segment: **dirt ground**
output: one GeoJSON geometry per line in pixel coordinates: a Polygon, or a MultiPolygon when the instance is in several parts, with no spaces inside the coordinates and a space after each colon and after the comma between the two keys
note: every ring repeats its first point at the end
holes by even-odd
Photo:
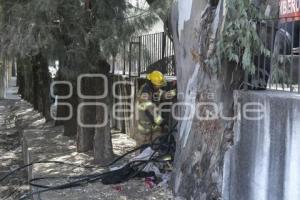
{"type": "MultiPolygon", "coordinates": [[[[35,116],[36,111],[33,111],[29,104],[21,100],[0,101],[0,159],[0,175],[1,177],[10,170],[17,168],[23,165],[23,158],[19,130],[22,129],[22,132],[26,132],[26,129],[31,130],[34,126],[34,129],[44,133],[61,132],[60,127],[55,127],[50,123],[41,122],[41,118],[35,116]],[[18,113],[28,113],[20,117],[18,113]],[[16,120],[17,124],[18,129],[16,127],[16,120]]],[[[45,200],[72,200],[94,200],[98,199],[109,200],[169,200],[174,199],[172,193],[166,186],[162,187],[155,186],[151,188],[144,179],[134,179],[125,183],[116,185],[104,185],[101,183],[90,184],[80,187],[59,191],[43,193],[40,199],[45,200]]],[[[21,195],[27,193],[29,188],[26,182],[27,178],[25,172],[21,172],[0,183],[0,200],[15,200],[19,199],[21,195]]],[[[74,139],[68,138],[68,148],[72,151],[58,157],[53,156],[51,160],[57,160],[69,162],[73,162],[72,158],[77,162],[92,165],[91,158],[89,154],[76,153],[76,143],[74,139]]],[[[34,168],[36,174],[41,174],[41,176],[51,176],[56,173],[61,173],[64,169],[69,175],[87,174],[92,172],[87,170],[69,168],[63,169],[53,165],[38,165],[34,168]],[[43,167],[47,169],[42,171],[43,167]]],[[[119,133],[113,133],[112,137],[113,141],[114,151],[116,155],[121,155],[126,152],[135,147],[135,142],[126,135],[119,133]]],[[[59,138],[60,143],[62,138],[60,133],[52,138],[59,138]]],[[[99,171],[104,171],[105,169],[98,168],[99,171]]]]}
{"type": "MultiPolygon", "coordinates": [[[[0,103],[0,177],[3,177],[6,173],[23,165],[23,161],[22,152],[19,134],[15,126],[14,120],[14,116],[12,111],[14,105],[16,101],[12,100],[1,100],[0,103]]],[[[26,180],[26,175],[24,171],[13,175],[8,179],[0,183],[0,200],[15,200],[19,198],[21,194],[23,194],[28,191],[29,187],[27,185],[26,180]]]]}

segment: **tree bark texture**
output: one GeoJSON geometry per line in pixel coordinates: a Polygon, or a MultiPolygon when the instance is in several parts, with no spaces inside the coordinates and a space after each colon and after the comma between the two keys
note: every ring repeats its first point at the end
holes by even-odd
{"type": "MultiPolygon", "coordinates": [[[[87,128],[79,126],[78,125],[77,132],[77,148],[78,152],[86,152],[90,150],[93,150],[94,136],[95,132],[95,128],[87,128]]],[[[88,125],[92,124],[96,124],[96,106],[84,106],[86,107],[82,107],[80,114],[76,117],[80,118],[80,121],[88,125]]],[[[82,91],[85,95],[94,95],[98,93],[96,90],[96,86],[97,82],[95,80],[87,79],[83,79],[81,83],[81,87],[82,91]]],[[[95,103],[95,100],[81,99],[79,97],[79,104],[82,103],[95,103]]]]}
{"type": "MultiPolygon", "coordinates": [[[[56,116],[58,119],[63,118],[69,115],[69,113],[68,109],[64,106],[60,106],[60,103],[64,103],[65,100],[59,98],[59,96],[66,96],[70,91],[69,92],[69,87],[65,85],[61,84],[57,84],[53,89],[54,94],[58,96],[57,101],[57,105],[56,116]]],[[[60,68],[57,73],[57,75],[54,80],[55,81],[63,81],[67,80],[63,77],[63,75],[60,68]]],[[[55,126],[64,125],[64,121],[62,120],[55,120],[55,126]]]]}
{"type": "Polygon", "coordinates": [[[23,82],[24,86],[23,91],[23,98],[27,101],[33,104],[35,108],[37,108],[37,104],[36,106],[34,101],[35,97],[35,91],[34,87],[35,87],[34,83],[36,79],[35,75],[33,72],[33,67],[31,62],[31,58],[25,58],[21,60],[22,65],[22,69],[24,77],[23,82]]]}
{"type": "MultiPolygon", "coordinates": [[[[77,89],[77,85],[76,80],[72,80],[73,89],[73,93],[72,97],[66,100],[63,100],[67,103],[71,104],[71,105],[73,109],[73,114],[70,120],[65,121],[64,124],[64,135],[66,136],[75,137],[77,134],[77,129],[78,125],[77,120],[77,114],[78,102],[77,89]]],[[[68,113],[67,115],[69,114],[69,110],[63,110],[66,111],[68,113]]],[[[66,109],[65,107],[64,109],[66,109]]]]}
{"type": "Polygon", "coordinates": [[[113,159],[113,150],[111,136],[110,120],[111,116],[112,102],[112,77],[109,76],[109,72],[110,68],[109,64],[103,60],[98,61],[98,67],[97,72],[104,75],[108,78],[108,84],[105,88],[103,84],[98,78],[96,81],[95,87],[98,94],[103,94],[107,90],[107,96],[102,99],[97,99],[96,103],[101,103],[106,105],[107,110],[103,109],[103,107],[99,106],[96,107],[96,124],[101,124],[106,121],[105,125],[99,128],[95,128],[94,143],[93,147],[94,149],[94,157],[95,163],[103,164],[107,164],[109,162],[113,159]]]}
{"type": "Polygon", "coordinates": [[[175,163],[175,169],[173,181],[173,189],[175,194],[186,199],[209,200],[216,200],[221,198],[224,154],[232,143],[233,139],[233,120],[226,120],[221,116],[231,117],[234,115],[233,108],[233,90],[239,87],[243,79],[242,71],[235,67],[235,65],[222,60],[219,73],[213,73],[211,67],[218,67],[216,66],[208,66],[204,61],[219,52],[216,51],[216,42],[219,39],[224,20],[224,5],[225,1],[220,0],[216,8],[210,1],[180,0],[174,3],[174,4],[171,17],[176,61],[178,88],[178,101],[187,105],[191,109],[178,108],[178,115],[186,118],[179,121],[178,128],[178,132],[176,136],[177,144],[175,163]],[[217,118],[203,119],[212,115],[217,118]]]}
{"type": "Polygon", "coordinates": [[[41,112],[47,120],[51,120],[50,113],[50,108],[51,104],[50,99],[50,79],[48,71],[48,63],[46,58],[40,54],[37,55],[30,58],[19,58],[17,61],[17,75],[18,73],[17,82],[19,86],[19,91],[18,91],[22,98],[23,98],[32,104],[35,109],[41,112]]]}
{"type": "Polygon", "coordinates": [[[37,110],[41,112],[47,120],[51,120],[50,113],[50,108],[51,104],[50,99],[50,76],[48,68],[48,62],[46,57],[45,57],[40,53],[38,54],[32,58],[33,81],[34,95],[33,104],[37,110]]]}

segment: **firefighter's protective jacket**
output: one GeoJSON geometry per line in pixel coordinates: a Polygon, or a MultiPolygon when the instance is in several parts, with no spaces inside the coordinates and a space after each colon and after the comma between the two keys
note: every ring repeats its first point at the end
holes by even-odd
{"type": "Polygon", "coordinates": [[[138,115],[139,113],[138,120],[138,129],[141,134],[147,134],[160,130],[160,126],[163,122],[163,119],[160,114],[158,109],[160,103],[163,98],[164,93],[166,92],[159,88],[156,92],[151,85],[151,83],[145,83],[140,89],[140,90],[138,94],[138,115]]]}

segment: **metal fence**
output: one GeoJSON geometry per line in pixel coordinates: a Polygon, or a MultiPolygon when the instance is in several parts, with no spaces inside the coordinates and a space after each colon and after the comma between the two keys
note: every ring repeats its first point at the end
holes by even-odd
{"type": "Polygon", "coordinates": [[[300,42],[299,38],[300,32],[300,21],[295,21],[294,18],[283,18],[274,20],[275,19],[260,20],[257,24],[258,35],[263,45],[264,50],[260,49],[253,57],[253,61],[256,68],[255,73],[251,74],[247,73],[245,81],[248,89],[262,89],[279,90],[291,92],[300,93],[299,87],[300,85],[300,42]]]}
{"type": "Polygon", "coordinates": [[[175,76],[175,69],[174,52],[173,43],[165,33],[158,33],[138,36],[133,38],[125,45],[123,47],[115,58],[111,58],[110,63],[112,67],[111,73],[116,74],[128,75],[130,77],[139,77],[143,74],[145,74],[153,70],[158,70],[162,71],[166,75],[175,76]]]}

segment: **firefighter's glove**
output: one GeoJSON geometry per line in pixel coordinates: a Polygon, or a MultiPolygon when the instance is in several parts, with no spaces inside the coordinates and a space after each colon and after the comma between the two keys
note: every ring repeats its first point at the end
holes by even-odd
{"type": "Polygon", "coordinates": [[[161,130],[161,127],[158,125],[152,125],[152,131],[157,131],[161,130]]]}
{"type": "Polygon", "coordinates": [[[176,97],[177,93],[176,89],[172,89],[174,90],[171,90],[167,92],[166,93],[166,97],[165,95],[166,99],[171,99],[175,97],[176,97]]]}
{"type": "Polygon", "coordinates": [[[157,115],[154,119],[154,121],[156,125],[160,125],[164,122],[163,118],[159,115],[157,115]]]}

